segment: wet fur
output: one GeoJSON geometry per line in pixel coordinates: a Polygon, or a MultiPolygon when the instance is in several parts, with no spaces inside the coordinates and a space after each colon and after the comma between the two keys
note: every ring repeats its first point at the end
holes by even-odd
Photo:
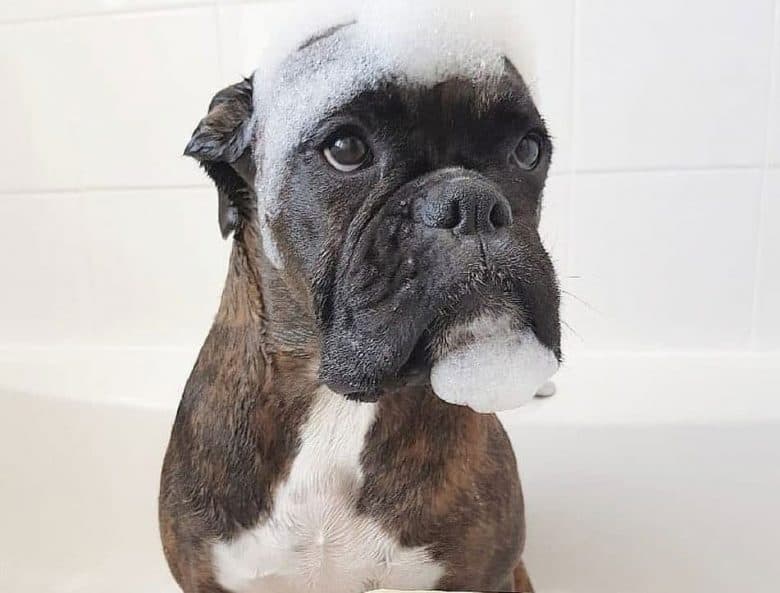
{"type": "MultiPolygon", "coordinates": [[[[164,463],[160,499],[160,525],[165,554],[175,578],[186,593],[222,593],[214,578],[210,545],[215,538],[230,538],[258,524],[273,508],[273,490],[285,479],[299,446],[298,431],[304,423],[318,385],[313,369],[317,351],[268,352],[265,347],[267,327],[262,287],[257,284],[261,259],[256,250],[257,235],[248,227],[237,235],[220,311],[193,370],[179,408],[164,463]]],[[[524,539],[522,497],[512,448],[497,418],[443,403],[425,387],[402,389],[380,400],[376,422],[371,428],[362,457],[364,481],[356,510],[374,518],[404,546],[429,546],[433,557],[445,565],[447,573],[437,587],[444,590],[504,591],[519,561],[524,539]]],[[[285,303],[284,288],[277,286],[272,297],[285,303]]]]}
{"type": "MultiPolygon", "coordinates": [[[[395,87],[358,98],[350,108],[385,122],[406,122],[411,128],[402,147],[407,160],[380,179],[334,183],[317,172],[315,144],[300,147],[281,190],[286,214],[269,223],[276,238],[282,237],[283,271],[263,256],[261,229],[266,224],[256,206],[254,148],[249,144],[257,131],[246,126],[251,108],[251,82],[244,81],[219,93],[186,151],[201,162],[219,190],[219,221],[223,235],[234,233],[234,245],[220,309],[183,393],[163,466],[159,504],[160,528],[164,551],[174,577],[186,593],[224,593],[215,576],[211,548],[216,540],[228,541],[261,524],[273,512],[275,492],[288,475],[301,444],[300,434],[322,381],[323,348],[354,330],[370,353],[377,327],[393,327],[397,317],[365,316],[365,327],[345,315],[361,276],[372,265],[388,266],[404,278],[403,260],[370,261],[382,253],[393,259],[397,232],[413,214],[393,210],[403,198],[399,191],[416,190],[410,181],[447,167],[491,168],[468,158],[466,147],[475,137],[446,123],[484,118],[485,98],[457,81],[439,86],[429,104],[414,90],[395,87]],[[400,221],[388,231],[378,227],[378,212],[400,221]]],[[[523,501],[514,453],[497,417],[439,401],[425,381],[383,382],[398,370],[395,359],[388,368],[366,367],[365,385],[382,385],[376,418],[366,438],[360,460],[363,477],[355,512],[369,516],[405,547],[425,546],[446,571],[437,589],[484,591],[532,590],[520,558],[524,543],[523,501]]],[[[493,183],[500,191],[515,192],[513,244],[465,247],[450,264],[477,261],[468,277],[473,289],[432,307],[467,319],[476,312],[467,305],[474,302],[532,324],[540,338],[560,356],[556,285],[552,267],[535,231],[550,152],[540,171],[523,179],[499,179],[493,183]]],[[[509,87],[492,91],[491,97],[523,103],[537,126],[544,126],[529,99],[509,87]]],[[[354,360],[325,351],[339,370],[354,364],[354,360]]],[[[433,262],[419,272],[445,277],[456,268],[437,270],[433,262]]],[[[373,311],[372,295],[362,292],[362,313],[373,311]]],[[[439,318],[428,329],[431,345],[437,340],[439,318]]],[[[416,187],[418,198],[432,186],[416,187]]],[[[436,174],[425,179],[435,185],[436,174]]]]}

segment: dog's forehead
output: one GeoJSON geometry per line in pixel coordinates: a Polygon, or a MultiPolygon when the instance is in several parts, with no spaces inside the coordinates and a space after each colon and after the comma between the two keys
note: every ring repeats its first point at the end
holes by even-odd
{"type": "MultiPolygon", "coordinates": [[[[376,89],[387,82],[425,88],[453,78],[471,81],[488,91],[496,85],[505,71],[506,56],[499,46],[480,39],[466,37],[444,43],[438,38],[420,40],[418,31],[397,31],[378,36],[373,29],[361,27],[359,23],[350,23],[334,28],[306,43],[284,60],[274,74],[258,70],[255,74],[255,111],[262,126],[284,125],[284,129],[275,129],[273,136],[279,138],[288,146],[292,146],[321,119],[345,104],[360,93],[376,89]]],[[[274,140],[266,136],[265,142],[274,140]]]]}
{"type": "Polygon", "coordinates": [[[260,176],[258,186],[268,214],[275,215],[273,200],[286,158],[323,119],[336,112],[362,93],[378,89],[389,83],[402,87],[431,88],[439,83],[454,79],[468,82],[471,87],[480,89],[482,96],[490,97],[506,79],[507,57],[500,46],[478,37],[458,36],[443,31],[421,38],[418,31],[381,31],[352,22],[329,29],[293,51],[273,72],[258,69],[254,76],[254,94],[258,152],[260,176]]]}

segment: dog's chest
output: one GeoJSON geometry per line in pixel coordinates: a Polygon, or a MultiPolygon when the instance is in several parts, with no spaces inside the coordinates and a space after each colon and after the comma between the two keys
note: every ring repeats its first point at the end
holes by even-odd
{"type": "Polygon", "coordinates": [[[305,591],[324,593],[358,593],[376,588],[415,589],[432,589],[444,572],[442,567],[431,559],[425,548],[403,548],[372,519],[356,512],[356,503],[363,480],[360,457],[366,435],[375,418],[377,405],[351,402],[323,388],[319,393],[301,433],[301,446],[287,479],[275,492],[271,515],[256,527],[229,541],[218,541],[213,548],[213,560],[216,579],[221,586],[234,593],[299,593],[305,591]]]}

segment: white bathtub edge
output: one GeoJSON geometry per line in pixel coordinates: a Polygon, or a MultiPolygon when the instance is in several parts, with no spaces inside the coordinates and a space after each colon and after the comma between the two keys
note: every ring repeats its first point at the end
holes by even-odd
{"type": "MultiPolygon", "coordinates": [[[[651,423],[780,422],[780,352],[747,354],[722,352],[646,353],[601,352],[571,355],[556,378],[558,393],[552,398],[535,401],[525,407],[501,415],[506,425],[536,423],[651,423]]],[[[197,353],[195,349],[177,348],[27,348],[23,349],[0,349],[0,391],[112,405],[123,405],[170,410],[175,408],[197,353]]]]}

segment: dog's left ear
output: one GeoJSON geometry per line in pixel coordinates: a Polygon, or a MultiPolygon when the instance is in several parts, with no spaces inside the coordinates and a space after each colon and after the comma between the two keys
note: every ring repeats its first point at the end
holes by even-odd
{"type": "Polygon", "coordinates": [[[253,95],[252,79],[245,79],[218,92],[210,103],[208,113],[199,123],[183,153],[198,160],[217,187],[219,200],[218,209],[219,226],[224,239],[240,226],[242,220],[251,215],[255,203],[254,184],[256,171],[253,155],[253,95]]]}

